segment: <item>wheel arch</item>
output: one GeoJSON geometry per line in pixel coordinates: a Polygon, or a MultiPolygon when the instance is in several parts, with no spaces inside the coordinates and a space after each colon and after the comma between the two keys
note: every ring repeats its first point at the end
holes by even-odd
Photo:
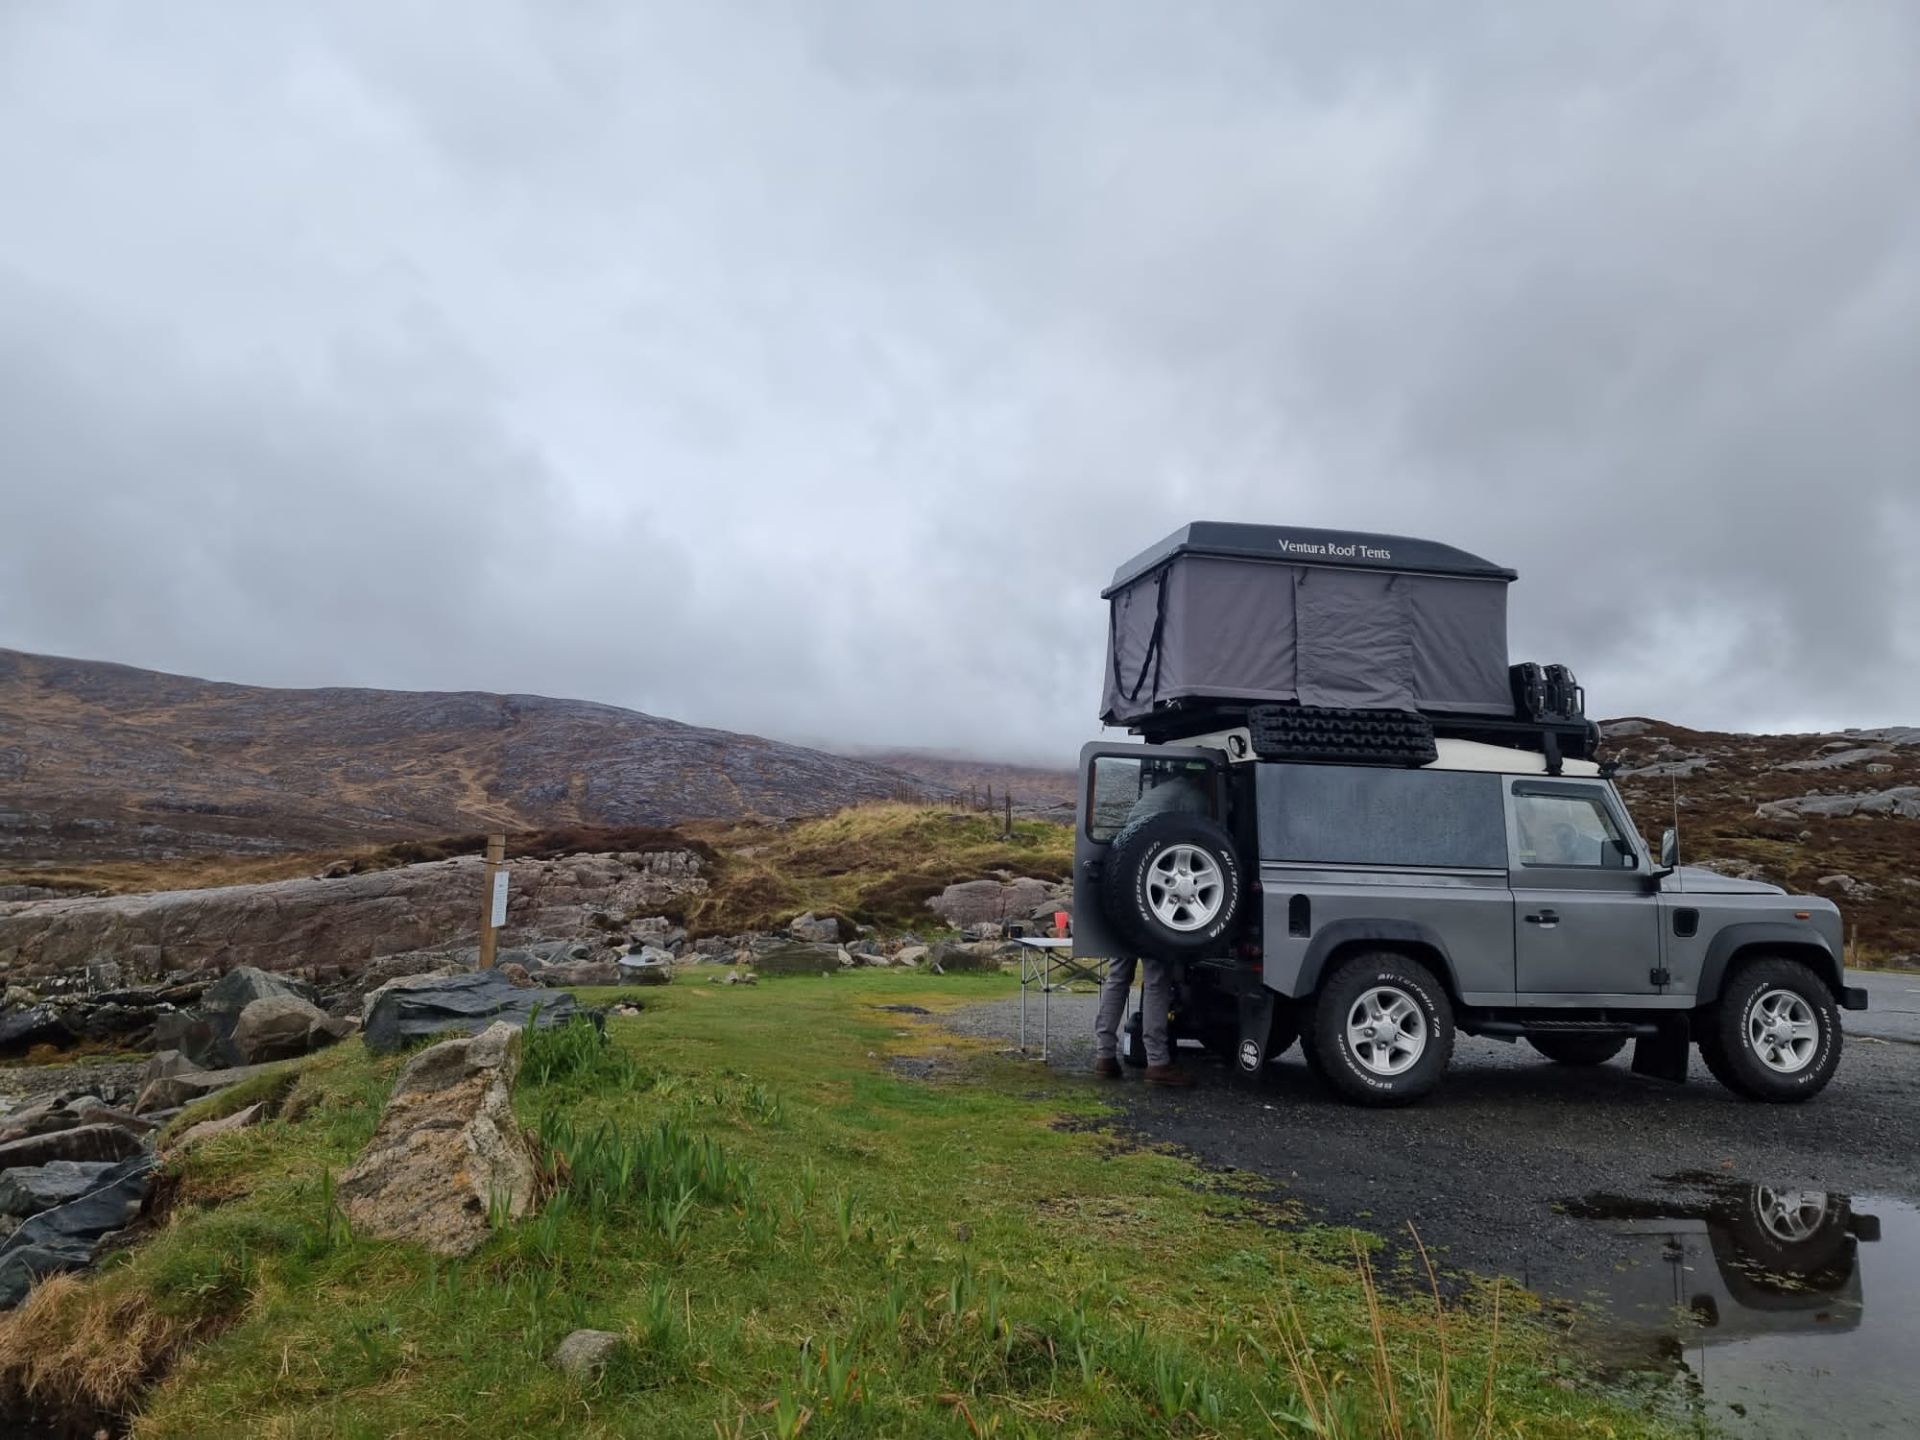
{"type": "Polygon", "coordinates": [[[1318,990],[1324,978],[1353,955],[1370,951],[1392,951],[1430,967],[1456,1008],[1461,1002],[1450,956],[1440,934],[1420,922],[1398,919],[1348,918],[1331,922],[1317,930],[1310,942],[1298,972],[1297,997],[1303,999],[1318,990]]]}
{"type": "Polygon", "coordinates": [[[1824,939],[1803,926],[1777,922],[1755,922],[1725,926],[1713,939],[1703,962],[1695,998],[1700,1005],[1717,1003],[1728,982],[1743,968],[1763,958],[1787,958],[1805,963],[1819,976],[1837,1002],[1843,999],[1842,966],[1824,939]]]}

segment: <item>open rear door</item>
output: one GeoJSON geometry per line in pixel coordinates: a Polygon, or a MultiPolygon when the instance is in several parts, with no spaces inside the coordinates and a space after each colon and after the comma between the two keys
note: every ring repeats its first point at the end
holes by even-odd
{"type": "Polygon", "coordinates": [[[1075,959],[1109,959],[1125,953],[1126,948],[1109,927],[1101,902],[1101,882],[1107,851],[1113,839],[1137,815],[1153,807],[1151,792],[1169,781],[1203,775],[1216,819],[1224,812],[1224,756],[1215,748],[1096,742],[1083,746],[1079,761],[1074,864],[1073,955],[1075,959]]]}

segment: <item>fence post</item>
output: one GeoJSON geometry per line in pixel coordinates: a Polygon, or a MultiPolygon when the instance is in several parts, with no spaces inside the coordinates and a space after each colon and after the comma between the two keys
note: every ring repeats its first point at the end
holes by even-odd
{"type": "Polygon", "coordinates": [[[492,834],[487,837],[483,887],[483,903],[478,964],[480,970],[492,970],[495,965],[497,938],[497,925],[504,922],[504,894],[506,875],[502,868],[505,844],[505,834],[492,834]]]}

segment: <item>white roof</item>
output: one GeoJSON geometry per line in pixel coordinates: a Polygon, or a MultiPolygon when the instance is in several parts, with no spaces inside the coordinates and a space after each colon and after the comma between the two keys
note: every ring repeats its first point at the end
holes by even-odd
{"type": "MultiPolygon", "coordinates": [[[[1422,768],[1524,775],[1544,775],[1548,773],[1545,753],[1460,739],[1442,738],[1436,740],[1437,760],[1422,768]]],[[[1177,741],[1178,746],[1215,748],[1225,751],[1231,761],[1253,761],[1250,732],[1243,726],[1177,741]]],[[[1560,773],[1567,777],[1591,778],[1600,776],[1600,766],[1592,760],[1565,758],[1560,773]]]]}

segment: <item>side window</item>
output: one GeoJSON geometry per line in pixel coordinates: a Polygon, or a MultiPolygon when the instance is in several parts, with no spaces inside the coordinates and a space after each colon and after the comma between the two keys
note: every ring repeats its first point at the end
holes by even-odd
{"type": "Polygon", "coordinates": [[[1636,866],[1635,854],[1600,796],[1592,792],[1521,785],[1515,787],[1514,808],[1519,859],[1523,866],[1624,869],[1636,866]]]}
{"type": "Polygon", "coordinates": [[[1262,763],[1257,770],[1260,858],[1280,862],[1506,870],[1507,864],[1506,826],[1500,777],[1487,773],[1262,763]]]}
{"type": "Polygon", "coordinates": [[[1086,814],[1087,835],[1096,842],[1107,843],[1131,822],[1145,815],[1174,811],[1210,815],[1215,811],[1213,767],[1203,761],[1160,759],[1144,756],[1098,755],[1090,762],[1086,814]]]}

